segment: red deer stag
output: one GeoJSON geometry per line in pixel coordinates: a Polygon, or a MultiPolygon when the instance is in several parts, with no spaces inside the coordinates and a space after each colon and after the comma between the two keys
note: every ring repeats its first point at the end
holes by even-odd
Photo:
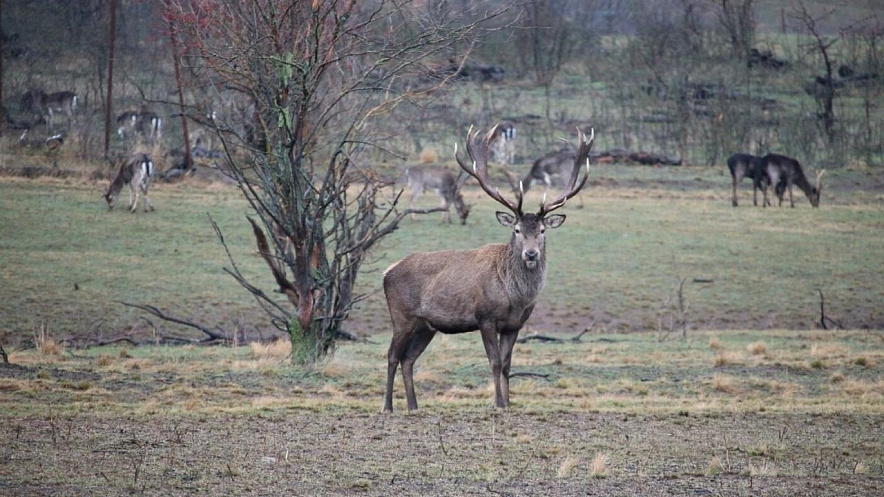
{"type": "MultiPolygon", "coordinates": [[[[753,183],[753,205],[757,206],[757,194],[758,190],[765,192],[768,186],[768,179],[765,162],[763,158],[748,154],[735,154],[728,158],[727,163],[732,179],[733,196],[732,197],[732,207],[738,207],[737,187],[744,178],[750,178],[753,183]]],[[[765,195],[764,201],[766,202],[765,206],[770,205],[765,195]]]]}
{"type": "Polygon", "coordinates": [[[109,210],[113,209],[115,201],[124,186],[129,186],[129,210],[134,213],[137,209],[139,195],[144,194],[144,212],[153,211],[154,207],[148,196],[148,189],[154,175],[154,163],[148,155],[141,154],[130,160],[122,163],[115,178],[111,183],[104,197],[109,210]]]}
{"type": "Polygon", "coordinates": [[[413,365],[437,332],[453,334],[480,330],[492,372],[497,407],[507,407],[509,400],[509,377],[513,347],[522,326],[530,316],[544,283],[546,267],[545,231],[562,225],[566,216],[551,213],[562,206],[585,186],[589,172],[588,154],[593,142],[592,133],[588,143],[578,129],[578,151],[566,190],[552,202],[541,201],[538,213],[525,213],[522,209],[523,193],[518,193],[514,203],[489,184],[487,164],[491,139],[497,130],[493,129],[483,137],[471,129],[467,137],[467,150],[473,166],[464,162],[455,149],[455,156],[461,168],[476,179],[487,194],[512,212],[496,212],[498,221],[513,231],[507,244],[490,244],[471,250],[415,253],[393,264],[384,274],[384,288],[394,331],[388,354],[388,371],[384,411],[393,410],[393,384],[397,367],[401,364],[409,411],[417,408],[413,378],[413,365]],[[582,162],[586,162],[586,172],[578,183],[582,162]]]}
{"type": "Polygon", "coordinates": [[[411,191],[411,198],[410,207],[413,208],[416,201],[427,189],[432,190],[442,198],[442,206],[445,210],[442,218],[451,224],[450,207],[453,203],[461,223],[465,224],[471,208],[464,203],[460,190],[467,176],[462,174],[460,178],[456,179],[452,172],[442,166],[420,165],[407,167],[400,178],[399,182],[405,184],[411,191]]]}
{"type": "MultiPolygon", "coordinates": [[[[766,165],[766,171],[769,183],[775,187],[775,193],[779,201],[778,206],[782,205],[784,193],[788,189],[791,208],[795,208],[792,189],[794,185],[801,189],[805,194],[814,208],[818,208],[822,187],[822,180],[825,170],[816,173],[816,186],[811,185],[798,161],[792,158],[776,154],[768,154],[763,159],[766,165]]],[[[765,203],[767,203],[767,190],[765,190],[765,203]]]]}

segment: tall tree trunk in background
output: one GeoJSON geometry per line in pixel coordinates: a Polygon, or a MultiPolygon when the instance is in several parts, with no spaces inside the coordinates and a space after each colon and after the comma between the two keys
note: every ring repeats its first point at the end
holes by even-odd
{"type": "MultiPolygon", "coordinates": [[[[180,69],[180,52],[174,20],[170,18],[166,20],[168,21],[170,38],[173,51],[173,58],[175,74],[182,125],[185,151],[185,169],[192,169],[192,160],[187,119],[185,115],[185,108],[183,90],[180,69]]],[[[168,10],[169,7],[168,2],[164,2],[168,10]]]]}
{"type": "MultiPolygon", "coordinates": [[[[5,126],[6,118],[5,114],[5,110],[3,106],[3,69],[2,65],[3,55],[3,43],[2,36],[0,36],[0,131],[2,131],[5,126]]],[[[2,24],[2,0],[0,0],[0,24],[2,24]]]]}
{"type": "Polygon", "coordinates": [[[108,64],[108,80],[105,121],[104,157],[108,159],[111,133],[112,102],[113,96],[113,70],[115,55],[116,21],[117,0],[111,0],[110,5],[110,23],[108,37],[109,41],[108,64]]]}

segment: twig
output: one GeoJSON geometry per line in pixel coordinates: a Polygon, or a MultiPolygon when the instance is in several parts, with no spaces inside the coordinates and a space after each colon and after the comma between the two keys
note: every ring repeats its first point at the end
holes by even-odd
{"type": "Polygon", "coordinates": [[[818,290],[820,297],[820,310],[821,314],[820,319],[820,324],[823,329],[826,330],[828,329],[827,322],[833,325],[840,330],[845,328],[838,322],[826,316],[825,311],[825,300],[824,295],[821,289],[818,290]]]}
{"type": "Polygon", "coordinates": [[[581,337],[585,334],[592,331],[595,327],[597,323],[598,322],[594,320],[590,326],[584,329],[581,333],[576,336],[571,338],[570,341],[575,342],[580,342],[581,337]]]}
{"type": "Polygon", "coordinates": [[[517,339],[516,343],[524,344],[530,341],[537,341],[547,343],[561,343],[565,341],[555,337],[551,337],[535,333],[525,337],[517,339]]]}
{"type": "Polygon", "coordinates": [[[202,332],[208,336],[210,340],[228,341],[228,337],[226,335],[210,330],[204,326],[179,318],[167,315],[154,306],[137,304],[133,304],[121,301],[117,301],[122,305],[139,309],[150,313],[159,318],[164,320],[194,328],[202,332]]]}
{"type": "Polygon", "coordinates": [[[537,377],[545,379],[548,379],[550,375],[548,374],[529,372],[515,372],[509,374],[509,378],[520,377],[537,377]]]}
{"type": "Polygon", "coordinates": [[[8,356],[1,343],[0,345],[0,357],[2,357],[4,363],[8,364],[9,363],[8,356]]]}
{"type": "Polygon", "coordinates": [[[442,435],[442,432],[441,421],[437,421],[438,435],[439,442],[444,455],[448,457],[448,453],[446,448],[445,447],[442,435]]]}

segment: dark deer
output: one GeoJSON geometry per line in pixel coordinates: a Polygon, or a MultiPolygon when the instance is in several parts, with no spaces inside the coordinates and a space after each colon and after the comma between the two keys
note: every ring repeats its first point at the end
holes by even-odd
{"type": "MultiPolygon", "coordinates": [[[[769,182],[766,170],[766,165],[763,158],[748,154],[735,154],[728,158],[727,163],[732,179],[733,194],[732,199],[733,208],[738,206],[737,188],[739,184],[745,178],[750,178],[753,183],[753,205],[757,206],[757,195],[758,189],[765,193],[769,182]]],[[[770,205],[765,194],[764,198],[765,206],[770,205]]]]}
{"type": "Polygon", "coordinates": [[[460,192],[461,187],[468,176],[464,174],[457,178],[447,169],[441,166],[425,165],[408,166],[400,178],[399,182],[407,186],[411,191],[411,198],[410,207],[413,208],[417,199],[422,196],[425,190],[432,190],[442,198],[442,206],[445,210],[442,218],[451,224],[450,206],[453,204],[460,220],[461,224],[465,224],[470,211],[470,206],[466,205],[460,192]]]}
{"type": "MultiPolygon", "coordinates": [[[[798,161],[792,158],[776,154],[768,154],[763,158],[769,183],[775,187],[775,193],[779,201],[778,206],[782,205],[784,193],[788,189],[791,208],[795,208],[792,189],[794,185],[801,189],[805,194],[814,208],[818,208],[822,186],[822,177],[825,173],[825,169],[816,174],[816,185],[811,185],[798,161]]],[[[765,188],[765,202],[767,202],[767,192],[765,188]]]]}
{"type": "Polygon", "coordinates": [[[113,209],[115,201],[124,186],[129,186],[129,210],[134,213],[137,209],[139,195],[144,194],[144,212],[153,211],[154,207],[148,196],[148,189],[154,175],[154,163],[148,155],[140,154],[134,158],[121,164],[117,174],[111,183],[104,197],[109,210],[113,209]]]}
{"type": "Polygon", "coordinates": [[[522,209],[523,193],[518,193],[514,203],[489,184],[487,165],[490,143],[496,129],[481,137],[471,129],[467,137],[467,150],[473,165],[466,164],[455,150],[455,156],[461,168],[476,179],[487,194],[511,212],[496,212],[499,223],[513,230],[508,244],[490,244],[471,250],[415,253],[393,264],[384,274],[384,288],[394,331],[388,354],[388,371],[384,411],[393,410],[393,384],[397,367],[401,364],[409,411],[417,408],[413,378],[413,365],[437,332],[453,334],[480,330],[493,375],[496,406],[503,408],[509,404],[509,377],[513,347],[522,326],[530,316],[544,283],[546,267],[545,231],[562,225],[566,216],[552,213],[582,189],[587,181],[589,170],[588,154],[593,142],[592,134],[588,143],[578,129],[578,153],[573,163],[567,190],[551,202],[542,201],[538,213],[525,213],[522,209]],[[582,162],[586,162],[586,172],[578,183],[582,162]]]}

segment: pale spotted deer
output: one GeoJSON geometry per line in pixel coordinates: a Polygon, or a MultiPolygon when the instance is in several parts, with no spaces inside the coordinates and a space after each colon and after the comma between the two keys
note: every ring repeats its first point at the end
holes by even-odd
{"type": "MultiPolygon", "coordinates": [[[[413,209],[418,198],[422,196],[425,190],[433,190],[442,200],[442,207],[446,210],[443,214],[443,220],[451,223],[450,205],[454,205],[461,224],[465,224],[470,211],[470,206],[465,203],[460,190],[467,176],[465,174],[456,179],[454,174],[443,166],[429,165],[416,165],[407,167],[403,172],[398,181],[408,187],[411,193],[410,207],[413,209]]],[[[416,218],[413,213],[412,219],[416,218]]]]}
{"type": "Polygon", "coordinates": [[[154,176],[155,168],[154,163],[148,155],[141,154],[131,159],[123,162],[104,196],[109,210],[113,209],[116,200],[124,186],[129,186],[129,210],[134,213],[137,209],[138,199],[141,194],[144,198],[144,212],[153,211],[154,207],[148,196],[148,190],[154,176]]]}

